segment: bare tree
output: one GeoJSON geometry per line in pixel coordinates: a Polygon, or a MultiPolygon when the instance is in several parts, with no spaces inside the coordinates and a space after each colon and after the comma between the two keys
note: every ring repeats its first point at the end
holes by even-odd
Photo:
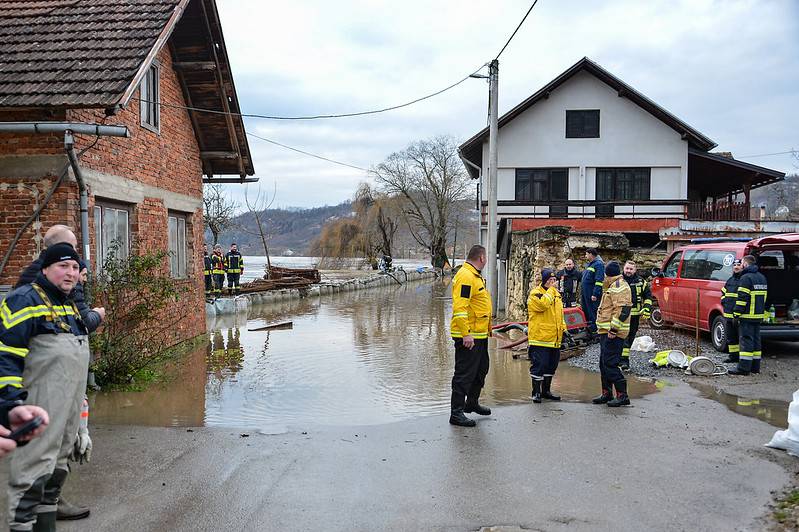
{"type": "Polygon", "coordinates": [[[221,185],[216,184],[205,186],[203,192],[204,214],[204,221],[205,227],[211,231],[213,236],[213,246],[218,243],[219,234],[231,226],[236,207],[236,204],[231,200],[227,198],[221,185]]]}
{"type": "Polygon", "coordinates": [[[389,196],[376,190],[367,183],[362,183],[358,188],[354,201],[355,214],[361,222],[367,259],[372,262],[378,252],[388,256],[392,256],[393,241],[399,227],[402,212],[397,198],[389,196]]]}
{"type": "Polygon", "coordinates": [[[257,229],[257,233],[243,224],[239,224],[239,228],[246,233],[253,234],[259,236],[261,240],[266,258],[266,269],[265,273],[269,275],[271,268],[271,263],[265,228],[267,221],[266,217],[268,209],[270,209],[276,196],[276,185],[271,199],[267,202],[268,195],[262,194],[260,186],[258,186],[255,196],[251,201],[249,194],[249,184],[245,188],[245,203],[247,208],[255,222],[257,229]]]}
{"type": "Polygon", "coordinates": [[[402,214],[410,233],[415,240],[430,251],[433,267],[441,267],[448,262],[446,247],[449,233],[453,226],[453,207],[458,201],[471,197],[472,185],[457,155],[457,146],[453,138],[443,136],[411,143],[405,150],[394,153],[372,170],[384,193],[401,197],[404,203],[402,214]]]}

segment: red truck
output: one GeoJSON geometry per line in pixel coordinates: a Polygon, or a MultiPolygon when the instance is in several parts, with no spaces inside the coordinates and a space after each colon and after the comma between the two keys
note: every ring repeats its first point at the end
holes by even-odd
{"type": "Polygon", "coordinates": [[[768,292],[765,309],[775,308],[774,322],[764,323],[761,329],[762,338],[790,340],[799,340],[799,320],[790,318],[788,311],[795,300],[799,300],[799,233],[789,233],[748,240],[721,238],[709,238],[693,240],[692,244],[675,249],[664,262],[661,269],[654,269],[651,292],[658,305],[652,312],[651,323],[656,327],[675,325],[695,328],[697,321],[697,306],[699,326],[701,330],[710,332],[714,347],[721,352],[727,349],[720,297],[723,286],[732,273],[733,261],[749,254],[756,256],[759,269],[768,279],[768,292]]]}

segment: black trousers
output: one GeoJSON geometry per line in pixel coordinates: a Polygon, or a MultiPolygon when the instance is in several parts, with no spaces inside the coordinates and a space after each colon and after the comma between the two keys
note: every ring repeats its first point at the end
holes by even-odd
{"type": "Polygon", "coordinates": [[[737,321],[732,318],[725,318],[725,333],[728,346],[728,351],[730,359],[737,361],[739,358],[740,347],[739,342],[739,333],[737,321]]]}
{"type": "Polygon", "coordinates": [[[561,294],[563,304],[564,308],[572,307],[577,303],[576,294],[575,292],[566,291],[564,290],[561,294]]]}
{"type": "Polygon", "coordinates": [[[584,286],[581,295],[581,306],[586,318],[588,328],[590,332],[595,333],[597,332],[596,319],[598,309],[600,302],[599,300],[595,301],[590,300],[593,293],[593,285],[589,290],[585,290],[584,286]]]}
{"type": "Polygon", "coordinates": [[[209,274],[208,275],[204,275],[205,289],[206,296],[207,295],[211,295],[213,291],[213,283],[212,276],[213,275],[209,274]]]}
{"type": "Polygon", "coordinates": [[[640,325],[640,315],[634,315],[630,317],[630,330],[628,336],[624,340],[624,346],[622,352],[622,357],[629,360],[630,350],[640,325]]]}
{"type": "Polygon", "coordinates": [[[528,356],[531,362],[530,373],[533,380],[541,381],[546,377],[552,377],[557,369],[560,358],[560,350],[556,348],[530,345],[528,348],[528,356]]]}
{"type": "Polygon", "coordinates": [[[738,366],[739,370],[748,371],[759,372],[762,354],[760,328],[761,324],[761,320],[754,320],[740,319],[739,325],[740,348],[738,366]]]}
{"type": "Polygon", "coordinates": [[[618,392],[621,388],[626,394],[626,380],[622,372],[619,368],[624,343],[624,339],[617,337],[610,340],[606,334],[600,334],[600,358],[599,362],[603,394],[609,395],[612,394],[612,387],[615,386],[618,392]]]}
{"type": "Polygon", "coordinates": [[[488,339],[475,339],[473,349],[468,349],[463,346],[463,340],[458,338],[454,340],[455,348],[455,366],[452,384],[451,409],[464,408],[466,403],[473,405],[477,403],[489,369],[488,339]]]}
{"type": "Polygon", "coordinates": [[[237,291],[240,285],[240,282],[239,282],[241,274],[237,273],[227,273],[228,290],[232,292],[235,288],[237,291]]]}

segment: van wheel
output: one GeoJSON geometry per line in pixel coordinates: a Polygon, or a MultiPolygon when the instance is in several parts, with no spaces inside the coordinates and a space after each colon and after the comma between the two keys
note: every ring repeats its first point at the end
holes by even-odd
{"type": "Polygon", "coordinates": [[[727,352],[727,340],[726,336],[725,317],[718,315],[712,320],[711,333],[711,337],[714,348],[721,352],[727,352]]]}
{"type": "Polygon", "coordinates": [[[660,308],[653,308],[649,320],[652,327],[656,329],[660,329],[665,328],[666,324],[663,318],[660,308]]]}

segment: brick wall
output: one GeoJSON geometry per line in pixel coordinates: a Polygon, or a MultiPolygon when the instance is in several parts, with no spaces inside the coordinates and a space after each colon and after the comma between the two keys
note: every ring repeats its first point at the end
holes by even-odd
{"type": "MultiPolygon", "coordinates": [[[[118,176],[198,199],[202,199],[202,170],[199,150],[190,119],[185,110],[161,106],[160,131],[156,133],[140,126],[138,101],[132,100],[127,108],[121,110],[114,116],[106,117],[103,109],[78,109],[47,111],[0,111],[0,121],[30,121],[35,120],[101,123],[128,126],[131,138],[121,138],[76,136],[77,151],[92,145],[80,158],[81,167],[118,176]]],[[[0,275],[0,284],[13,284],[19,273],[40,252],[43,233],[53,224],[64,223],[73,227],[80,242],[78,190],[74,180],[67,178],[60,186],[35,224],[25,230],[8,264],[0,275]]],[[[54,175],[19,178],[0,171],[0,253],[4,253],[16,233],[56,180],[54,175]]],[[[205,332],[205,311],[200,250],[203,239],[202,209],[187,213],[187,281],[192,287],[191,296],[183,298],[178,304],[191,310],[179,328],[183,339],[205,332]]],[[[130,225],[132,244],[146,250],[168,249],[168,212],[161,198],[146,197],[141,203],[130,205],[130,225]]],[[[18,135],[0,134],[0,156],[13,155],[25,156],[64,155],[63,135],[18,135]]],[[[161,102],[185,105],[181,89],[172,67],[168,50],[164,49],[159,53],[161,102]]],[[[95,255],[93,207],[96,199],[89,188],[89,207],[91,250],[95,255]]]]}

